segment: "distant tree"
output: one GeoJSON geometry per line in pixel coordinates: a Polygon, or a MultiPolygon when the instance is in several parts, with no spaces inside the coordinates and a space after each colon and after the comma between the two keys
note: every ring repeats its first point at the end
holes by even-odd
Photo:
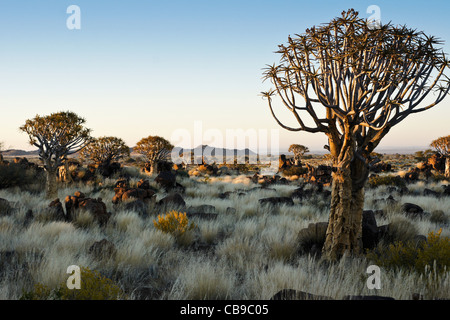
{"type": "Polygon", "coordinates": [[[450,178],[450,135],[442,137],[441,137],[431,142],[430,146],[436,150],[440,155],[446,159],[445,164],[445,177],[450,178]]]}
{"type": "Polygon", "coordinates": [[[156,173],[157,164],[159,160],[165,160],[171,152],[174,147],[170,142],[163,138],[159,136],[149,136],[149,137],[141,139],[137,144],[134,151],[143,155],[150,164],[150,174],[156,173]]]}
{"type": "Polygon", "coordinates": [[[405,26],[381,25],[375,29],[352,8],[329,23],[307,29],[305,34],[288,37],[288,43],[279,46],[280,63],[267,66],[263,79],[271,81],[275,88],[263,93],[263,97],[267,99],[270,111],[275,120],[282,128],[292,131],[322,132],[328,137],[328,148],[333,158],[333,180],[329,222],[323,251],[324,257],[333,260],[345,254],[359,254],[362,249],[362,215],[364,203],[364,186],[368,178],[371,160],[370,155],[392,128],[410,115],[430,109],[442,101],[450,91],[450,82],[448,77],[449,63],[444,52],[439,46],[442,42],[436,38],[405,26]],[[275,96],[280,99],[289,114],[295,118],[298,126],[285,125],[275,114],[273,101],[275,96]]]}
{"type": "Polygon", "coordinates": [[[122,158],[130,155],[130,150],[123,140],[117,137],[107,136],[108,137],[93,138],[90,142],[81,152],[82,156],[87,159],[88,159],[96,164],[107,166],[114,162],[118,161],[122,158]]]}
{"type": "Polygon", "coordinates": [[[300,165],[301,161],[302,158],[304,154],[309,152],[309,151],[308,147],[301,145],[297,144],[293,144],[289,147],[288,151],[294,153],[294,157],[295,165],[300,165]]]}
{"type": "Polygon", "coordinates": [[[28,134],[30,144],[38,148],[39,152],[39,157],[43,163],[46,174],[47,181],[46,186],[46,194],[48,198],[54,198],[57,194],[57,170],[67,159],[69,155],[76,153],[83,149],[89,141],[91,129],[84,128],[85,120],[74,113],[69,111],[63,112],[53,113],[47,116],[36,115],[35,118],[27,120],[25,124],[19,129],[28,134]]]}

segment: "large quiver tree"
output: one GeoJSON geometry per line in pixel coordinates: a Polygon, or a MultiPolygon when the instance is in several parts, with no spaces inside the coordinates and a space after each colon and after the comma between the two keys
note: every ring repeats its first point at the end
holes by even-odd
{"type": "Polygon", "coordinates": [[[26,120],[26,123],[19,129],[28,134],[30,144],[38,148],[40,158],[43,163],[47,178],[46,183],[46,194],[48,198],[54,198],[57,194],[57,169],[66,161],[68,156],[78,152],[84,148],[90,139],[90,129],[83,127],[86,121],[75,113],[67,111],[68,112],[60,112],[45,116],[36,115],[33,119],[26,120]]]}
{"type": "Polygon", "coordinates": [[[449,91],[449,79],[446,74],[449,64],[442,50],[436,47],[441,41],[404,26],[382,25],[378,28],[371,27],[366,20],[358,17],[358,13],[352,9],[343,12],[341,16],[324,25],[307,29],[305,34],[289,37],[287,45],[280,45],[277,53],[281,54],[280,64],[267,66],[263,77],[270,80],[276,88],[262,93],[268,102],[272,115],[280,126],[290,131],[323,132],[328,138],[328,145],[333,161],[332,199],[327,234],[323,252],[330,259],[335,259],[346,253],[359,253],[361,249],[362,214],[364,201],[364,186],[368,177],[371,160],[370,155],[390,129],[410,115],[427,110],[442,101],[449,91]],[[283,123],[274,112],[273,99],[276,95],[298,123],[295,127],[283,123]]]}

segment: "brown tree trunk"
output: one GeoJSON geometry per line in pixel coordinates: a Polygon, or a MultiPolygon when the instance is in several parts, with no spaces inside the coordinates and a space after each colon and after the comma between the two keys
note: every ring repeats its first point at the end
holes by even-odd
{"type": "Polygon", "coordinates": [[[46,197],[49,199],[53,199],[57,198],[57,170],[49,166],[45,168],[46,176],[46,197]]]}
{"type": "Polygon", "coordinates": [[[448,156],[446,157],[445,166],[445,176],[446,178],[450,178],[450,156],[448,156]]]}
{"type": "Polygon", "coordinates": [[[364,162],[359,159],[355,156],[353,151],[354,147],[350,146],[340,160],[333,174],[330,214],[325,243],[323,248],[323,252],[326,258],[330,260],[335,260],[341,257],[345,254],[359,254],[362,249],[362,214],[364,207],[364,185],[369,172],[364,162]]]}
{"type": "Polygon", "coordinates": [[[150,164],[150,175],[152,175],[156,173],[157,171],[157,161],[152,161],[150,164]]]}

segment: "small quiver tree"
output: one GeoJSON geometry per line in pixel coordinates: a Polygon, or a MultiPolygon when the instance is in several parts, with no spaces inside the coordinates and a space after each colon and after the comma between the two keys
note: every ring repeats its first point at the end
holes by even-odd
{"type": "Polygon", "coordinates": [[[150,174],[154,174],[156,172],[157,166],[158,161],[166,160],[174,147],[171,143],[162,137],[158,136],[150,136],[140,140],[134,149],[134,151],[143,155],[146,160],[150,165],[150,174]]]}
{"type": "Polygon", "coordinates": [[[294,162],[296,166],[300,165],[301,161],[302,158],[304,154],[309,152],[309,151],[308,147],[301,145],[297,144],[293,144],[289,147],[288,151],[294,153],[294,162]]]}
{"type": "Polygon", "coordinates": [[[447,136],[438,138],[438,139],[432,141],[430,145],[430,146],[438,152],[441,156],[445,158],[445,169],[444,173],[446,178],[450,178],[450,135],[447,136]]]}
{"type": "Polygon", "coordinates": [[[74,113],[69,111],[63,112],[53,113],[47,116],[36,115],[33,119],[26,120],[26,123],[19,129],[28,134],[30,144],[38,148],[39,152],[39,158],[43,163],[46,174],[46,194],[47,198],[55,198],[57,195],[57,170],[62,165],[69,155],[74,154],[82,150],[89,141],[90,137],[90,129],[84,127],[85,120],[74,113]]]}

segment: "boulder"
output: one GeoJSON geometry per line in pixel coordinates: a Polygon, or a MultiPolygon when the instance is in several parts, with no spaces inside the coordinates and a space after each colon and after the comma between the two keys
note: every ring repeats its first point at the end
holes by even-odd
{"type": "Polygon", "coordinates": [[[62,204],[59,199],[56,199],[51,202],[50,203],[48,207],[49,209],[50,214],[52,218],[52,220],[57,221],[65,221],[67,220],[66,217],[62,204]]]}
{"type": "Polygon", "coordinates": [[[328,222],[319,222],[315,223],[310,223],[307,228],[300,230],[297,238],[299,242],[299,249],[302,254],[308,253],[312,255],[321,255],[322,248],[326,238],[326,233],[328,226],[328,222]]]}
{"type": "Polygon", "coordinates": [[[81,192],[77,192],[72,196],[67,196],[65,199],[65,204],[67,221],[72,221],[74,218],[77,210],[84,210],[92,214],[95,220],[101,225],[103,225],[107,223],[112,213],[107,212],[106,206],[100,197],[99,199],[86,198],[81,192]]]}
{"type": "Polygon", "coordinates": [[[176,193],[173,193],[168,195],[159,201],[158,202],[157,204],[160,206],[172,206],[184,208],[186,205],[186,204],[183,198],[180,194],[176,193]]]}
{"type": "Polygon", "coordinates": [[[261,205],[270,205],[274,206],[281,205],[294,205],[294,203],[291,197],[271,197],[267,198],[259,199],[260,206],[261,205]]]}
{"type": "Polygon", "coordinates": [[[269,299],[272,300],[334,300],[330,297],[317,295],[305,292],[292,289],[284,289],[279,291],[269,299]]]}
{"type": "Polygon", "coordinates": [[[383,296],[369,295],[347,295],[343,297],[343,300],[395,300],[394,298],[390,297],[383,296]]]}
{"type": "Polygon", "coordinates": [[[375,212],[371,210],[363,210],[362,227],[362,235],[363,249],[373,249],[377,245],[378,241],[378,228],[375,216],[375,212]]]}
{"type": "Polygon", "coordinates": [[[170,171],[164,171],[159,173],[155,179],[156,183],[160,186],[167,192],[175,191],[179,192],[184,193],[185,189],[183,186],[176,182],[176,175],[170,171]]]}
{"type": "Polygon", "coordinates": [[[439,197],[440,197],[440,193],[437,192],[433,190],[426,188],[423,191],[423,195],[426,196],[439,197]]]}
{"type": "Polygon", "coordinates": [[[407,216],[412,218],[416,218],[421,217],[425,214],[423,209],[419,206],[415,204],[409,203],[404,203],[401,208],[403,213],[407,216]]]}
{"type": "Polygon", "coordinates": [[[111,215],[111,213],[107,212],[106,206],[104,202],[103,202],[101,198],[96,199],[86,198],[81,198],[83,199],[79,199],[78,205],[78,209],[85,210],[93,215],[94,218],[101,226],[106,224],[108,221],[111,215]]]}
{"type": "Polygon", "coordinates": [[[9,201],[5,199],[0,198],[0,216],[7,215],[11,214],[14,209],[11,205],[9,201]]]}

